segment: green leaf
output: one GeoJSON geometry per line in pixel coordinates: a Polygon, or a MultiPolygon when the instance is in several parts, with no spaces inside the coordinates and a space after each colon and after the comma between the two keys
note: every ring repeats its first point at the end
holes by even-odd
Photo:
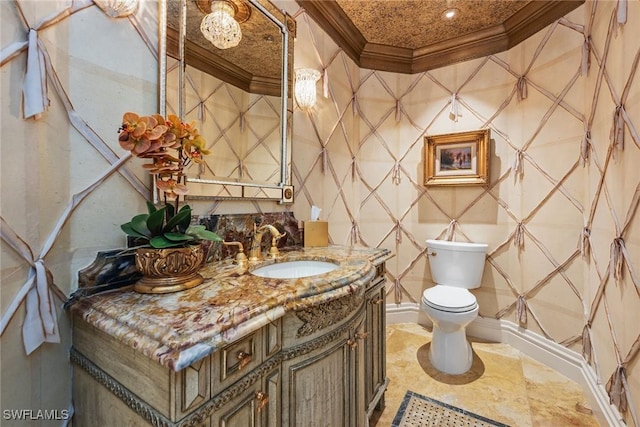
{"type": "Polygon", "coordinates": [[[148,212],[150,214],[151,214],[157,210],[154,204],[148,201],[146,201],[148,212]]]}
{"type": "Polygon", "coordinates": [[[189,213],[188,214],[188,215],[178,223],[178,227],[179,231],[183,233],[187,230],[191,223],[192,210],[190,206],[189,205],[185,205],[180,209],[179,214],[183,212],[189,213]]]}
{"type": "Polygon", "coordinates": [[[181,242],[175,242],[170,240],[163,236],[156,236],[150,240],[150,243],[153,248],[159,249],[182,246],[184,244],[181,242]]]}
{"type": "Polygon", "coordinates": [[[133,230],[138,233],[148,238],[152,237],[151,231],[147,228],[147,220],[149,216],[148,214],[141,214],[133,217],[130,223],[133,230]]]}
{"type": "Polygon", "coordinates": [[[173,231],[176,226],[178,226],[179,231],[182,226],[182,231],[187,229],[191,220],[191,209],[184,209],[184,208],[179,211],[179,213],[172,217],[167,223],[164,229],[164,233],[173,231]]]}
{"type": "Polygon", "coordinates": [[[126,234],[133,237],[140,238],[148,239],[148,237],[140,233],[133,229],[133,228],[130,221],[129,223],[122,224],[120,227],[125,233],[126,234]]]}
{"type": "Polygon", "coordinates": [[[183,242],[190,241],[195,239],[193,236],[180,233],[166,232],[168,233],[164,233],[164,237],[168,239],[169,240],[177,242],[183,242]]]}
{"type": "Polygon", "coordinates": [[[216,241],[222,241],[222,238],[218,235],[206,229],[204,225],[191,225],[186,231],[186,233],[199,239],[205,240],[216,241]]]}
{"type": "Polygon", "coordinates": [[[148,217],[147,222],[147,226],[153,236],[156,236],[162,234],[164,222],[165,208],[161,208],[152,213],[148,217]]]}
{"type": "Polygon", "coordinates": [[[175,209],[174,205],[170,203],[166,203],[165,206],[167,213],[167,219],[169,220],[174,217],[175,213],[175,209]]]}

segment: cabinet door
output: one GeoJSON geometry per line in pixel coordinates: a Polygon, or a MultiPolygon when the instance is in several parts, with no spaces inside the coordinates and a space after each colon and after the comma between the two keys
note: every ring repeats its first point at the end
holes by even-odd
{"type": "Polygon", "coordinates": [[[280,371],[276,368],[265,375],[258,381],[242,393],[225,404],[211,416],[211,427],[274,427],[279,425],[280,413],[280,400],[279,396],[280,388],[280,371]]]}
{"type": "Polygon", "coordinates": [[[366,383],[365,390],[365,399],[367,407],[367,412],[370,416],[374,410],[380,410],[384,409],[384,400],[383,393],[387,385],[386,370],[386,321],[384,280],[380,279],[369,290],[366,297],[366,331],[367,337],[365,340],[365,379],[366,383]]]}
{"type": "Polygon", "coordinates": [[[261,384],[256,384],[223,406],[211,416],[211,427],[260,427],[260,415],[258,412],[259,401],[256,395],[261,391],[261,384]]]}
{"type": "Polygon", "coordinates": [[[262,408],[258,407],[262,417],[261,424],[264,427],[279,427],[282,425],[281,420],[282,405],[281,392],[281,378],[280,369],[275,369],[270,373],[265,375],[263,383],[262,392],[266,394],[262,396],[262,408]]]}
{"type": "Polygon", "coordinates": [[[347,343],[352,334],[348,331],[344,331],[336,340],[325,346],[308,354],[301,355],[283,363],[283,399],[287,404],[283,411],[283,426],[296,427],[304,426],[323,427],[349,427],[351,399],[350,390],[351,385],[350,376],[352,357],[352,349],[347,343]]]}

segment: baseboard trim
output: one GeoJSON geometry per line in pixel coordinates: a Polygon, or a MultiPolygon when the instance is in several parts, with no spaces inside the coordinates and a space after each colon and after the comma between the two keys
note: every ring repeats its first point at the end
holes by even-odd
{"type": "MultiPolygon", "coordinates": [[[[562,346],[540,335],[518,326],[513,322],[502,320],[479,317],[467,327],[467,335],[484,340],[508,344],[541,363],[551,368],[582,386],[583,390],[596,417],[601,424],[612,426],[626,426],[617,408],[609,403],[609,398],[603,385],[598,380],[594,370],[579,353],[562,346]]],[[[417,303],[386,304],[386,318],[387,324],[406,323],[416,323],[429,328],[433,325],[417,303]]]]}
{"type": "Polygon", "coordinates": [[[401,303],[399,304],[386,304],[386,324],[409,323],[413,323],[424,324],[419,319],[420,315],[426,318],[426,314],[423,314],[418,304],[414,303],[401,303]]]}

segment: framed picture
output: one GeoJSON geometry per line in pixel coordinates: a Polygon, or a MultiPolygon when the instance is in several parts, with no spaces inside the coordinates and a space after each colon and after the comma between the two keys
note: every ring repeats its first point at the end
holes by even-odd
{"type": "Polygon", "coordinates": [[[425,147],[425,157],[424,161],[425,173],[424,186],[451,185],[487,185],[489,181],[489,161],[490,129],[447,134],[424,137],[425,147]]]}

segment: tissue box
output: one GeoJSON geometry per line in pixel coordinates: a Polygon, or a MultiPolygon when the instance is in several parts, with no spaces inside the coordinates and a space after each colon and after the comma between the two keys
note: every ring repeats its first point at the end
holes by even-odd
{"type": "Polygon", "coordinates": [[[328,246],[328,221],[304,221],[304,247],[324,247],[328,246]]]}

